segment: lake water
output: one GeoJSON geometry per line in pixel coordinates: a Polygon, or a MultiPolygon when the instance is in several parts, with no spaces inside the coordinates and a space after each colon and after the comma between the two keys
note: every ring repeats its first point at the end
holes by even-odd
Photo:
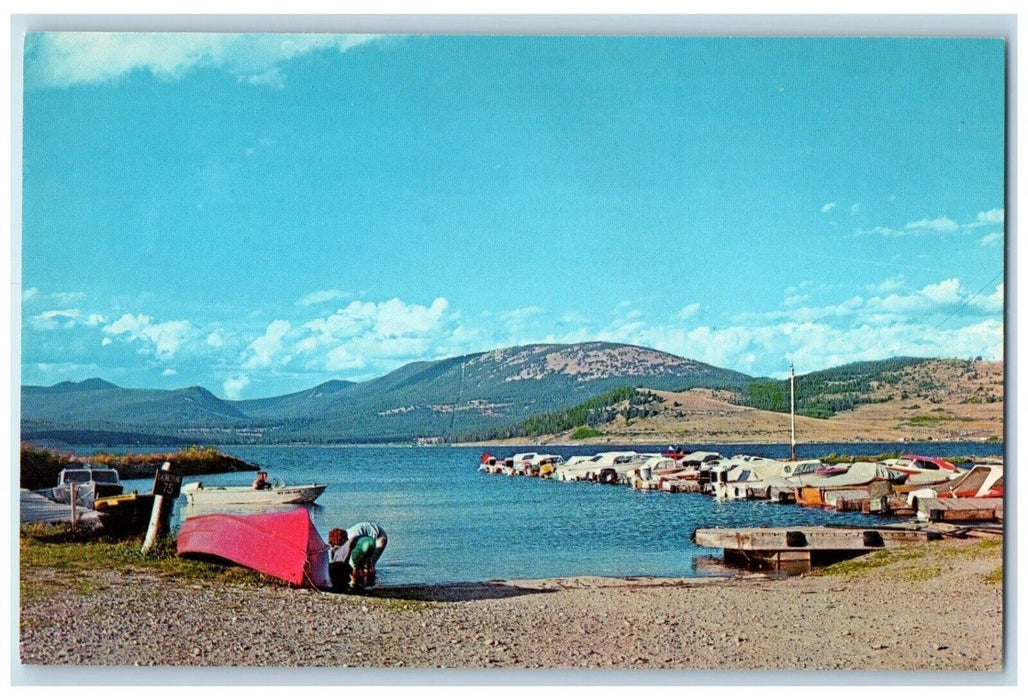
{"type": "MultiPolygon", "coordinates": [[[[390,542],[379,564],[379,583],[385,585],[579,576],[699,576],[723,573],[708,560],[721,552],[695,546],[689,539],[696,528],[841,524],[868,525],[893,522],[884,518],[757,501],[718,502],[707,495],[636,491],[628,487],[488,475],[477,471],[482,448],[324,447],[237,447],[218,449],[258,465],[289,484],[324,482],[329,487],[310,511],[320,533],[368,519],[383,525],[390,542]]],[[[831,453],[868,454],[897,450],[937,456],[1002,454],[1002,445],[975,443],[930,443],[923,445],[799,445],[798,457],[816,457],[831,453]]],[[[788,458],[788,445],[693,445],[691,449],[788,458]]],[[[253,479],[250,472],[185,478],[213,485],[245,485],[253,479]]],[[[566,448],[544,447],[543,451],[569,456],[618,449],[617,446],[566,448]]],[[[149,492],[153,479],[126,480],[126,488],[149,492]]],[[[183,496],[176,503],[173,528],[187,515],[183,496]]],[[[502,458],[531,448],[494,448],[489,452],[502,458]]],[[[169,449],[132,447],[107,452],[145,452],[169,449]]],[[[76,455],[90,455],[96,448],[75,448],[76,455]]],[[[636,451],[659,451],[661,447],[633,447],[636,451]]]]}

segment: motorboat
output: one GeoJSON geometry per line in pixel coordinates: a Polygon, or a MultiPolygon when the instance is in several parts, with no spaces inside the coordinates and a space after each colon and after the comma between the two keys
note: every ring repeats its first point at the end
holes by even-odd
{"type": "Polygon", "coordinates": [[[125,490],[120,481],[118,472],[112,468],[90,464],[82,464],[81,466],[69,467],[59,473],[57,486],[38,492],[57,503],[71,503],[72,491],[74,487],[76,505],[92,509],[97,498],[121,495],[125,490]]]}
{"type": "Polygon", "coordinates": [[[602,471],[609,470],[623,475],[631,466],[640,453],[632,451],[621,451],[617,452],[602,452],[592,456],[579,456],[573,457],[555,468],[554,478],[563,481],[594,481],[599,479],[602,471]]]}
{"type": "Polygon", "coordinates": [[[182,487],[182,494],[186,496],[189,505],[206,507],[230,505],[280,505],[313,503],[323,493],[328,485],[322,484],[290,485],[274,485],[269,488],[255,489],[251,486],[208,486],[200,482],[193,482],[182,487]]]}

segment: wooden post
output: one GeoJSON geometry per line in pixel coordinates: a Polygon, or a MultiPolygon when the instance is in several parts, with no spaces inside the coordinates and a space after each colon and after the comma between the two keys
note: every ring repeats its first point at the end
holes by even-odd
{"type": "Polygon", "coordinates": [[[77,526],[77,520],[76,499],[77,501],[76,484],[71,481],[70,488],[71,523],[72,530],[75,530],[77,526]]]}
{"type": "MultiPolygon", "coordinates": [[[[166,497],[155,492],[155,496],[148,529],[141,550],[142,555],[148,553],[158,539],[167,532],[174,499],[166,497]]],[[[161,471],[171,472],[171,463],[166,461],[161,467],[161,471]]]]}

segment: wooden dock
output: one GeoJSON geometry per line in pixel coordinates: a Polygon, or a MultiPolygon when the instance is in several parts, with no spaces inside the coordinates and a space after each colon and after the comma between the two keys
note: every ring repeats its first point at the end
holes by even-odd
{"type": "Polygon", "coordinates": [[[960,498],[936,499],[918,498],[917,503],[917,519],[933,522],[991,522],[1003,520],[1003,498],[960,498]]]}
{"type": "Polygon", "coordinates": [[[757,568],[806,570],[813,566],[827,564],[862,555],[880,549],[919,544],[942,536],[938,534],[916,529],[800,527],[796,528],[775,528],[697,529],[692,538],[698,545],[723,549],[726,563],[735,563],[757,568]]]}
{"type": "MultiPolygon", "coordinates": [[[[61,504],[50,500],[36,493],[24,489],[20,490],[20,524],[36,523],[51,524],[72,523],[72,506],[68,504],[61,504]]],[[[79,506],[75,506],[75,516],[79,525],[88,529],[96,528],[101,526],[100,514],[96,511],[79,506]]]]}

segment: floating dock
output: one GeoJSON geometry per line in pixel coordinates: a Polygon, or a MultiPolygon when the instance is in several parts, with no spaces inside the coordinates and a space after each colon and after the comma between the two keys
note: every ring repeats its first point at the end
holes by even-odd
{"type": "Polygon", "coordinates": [[[700,546],[724,549],[725,563],[778,570],[806,570],[813,566],[828,564],[862,555],[880,549],[920,544],[932,539],[941,539],[941,534],[924,530],[901,528],[857,528],[800,527],[796,528],[779,528],[697,529],[691,539],[700,546]]]}

